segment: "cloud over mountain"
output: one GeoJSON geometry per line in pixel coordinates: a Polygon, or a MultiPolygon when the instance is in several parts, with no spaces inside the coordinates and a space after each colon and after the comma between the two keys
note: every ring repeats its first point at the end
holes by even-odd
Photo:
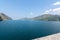
{"type": "Polygon", "coordinates": [[[53,14],[60,15],[60,8],[52,8],[54,9],[49,9],[44,12],[43,14],[53,14]]]}

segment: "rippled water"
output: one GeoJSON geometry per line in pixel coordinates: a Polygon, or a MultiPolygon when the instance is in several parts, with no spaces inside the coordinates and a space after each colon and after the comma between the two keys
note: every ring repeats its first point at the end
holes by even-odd
{"type": "Polygon", "coordinates": [[[11,20],[7,21],[1,21],[0,24],[0,40],[30,40],[35,38],[42,37],[52,34],[59,33],[60,31],[60,22],[56,21],[57,22],[53,21],[40,21],[26,20],[11,20]]]}

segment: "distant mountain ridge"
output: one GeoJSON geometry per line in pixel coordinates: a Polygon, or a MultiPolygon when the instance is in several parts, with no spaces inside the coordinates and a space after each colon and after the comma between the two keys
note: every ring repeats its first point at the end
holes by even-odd
{"type": "MultiPolygon", "coordinates": [[[[23,18],[20,20],[35,20],[46,21],[60,21],[60,15],[56,15],[48,14],[44,14],[33,18],[23,18]]],[[[4,14],[5,13],[0,13],[0,21],[5,20],[12,20],[12,18],[4,14]]]]}
{"type": "Polygon", "coordinates": [[[43,14],[45,15],[38,16],[33,18],[33,20],[38,20],[49,21],[60,21],[60,15],[56,15],[48,14],[43,14]]]}
{"type": "Polygon", "coordinates": [[[13,19],[3,13],[0,13],[0,21],[5,20],[11,20],[13,19]]]}

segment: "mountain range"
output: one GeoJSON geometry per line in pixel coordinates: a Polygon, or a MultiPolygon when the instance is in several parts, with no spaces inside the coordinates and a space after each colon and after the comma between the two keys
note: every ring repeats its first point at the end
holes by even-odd
{"type": "Polygon", "coordinates": [[[12,18],[8,16],[3,13],[0,13],[0,21],[5,20],[12,20],[12,18]]]}
{"type": "MultiPolygon", "coordinates": [[[[33,18],[23,18],[20,20],[35,20],[46,21],[60,21],[60,15],[56,15],[48,14],[44,14],[33,18]]],[[[0,21],[5,20],[12,20],[12,18],[4,14],[5,13],[0,13],[0,21]]]]}
{"type": "Polygon", "coordinates": [[[56,15],[48,14],[44,14],[40,16],[38,16],[33,18],[33,20],[37,20],[48,21],[60,21],[60,15],[56,15]]]}

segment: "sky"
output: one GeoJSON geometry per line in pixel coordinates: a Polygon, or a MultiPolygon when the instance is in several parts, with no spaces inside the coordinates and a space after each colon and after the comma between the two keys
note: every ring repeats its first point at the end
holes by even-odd
{"type": "Polygon", "coordinates": [[[26,18],[31,18],[42,15],[43,14],[53,14],[60,15],[60,0],[0,0],[0,13],[3,13],[7,15],[13,19],[17,19],[26,18]]]}

